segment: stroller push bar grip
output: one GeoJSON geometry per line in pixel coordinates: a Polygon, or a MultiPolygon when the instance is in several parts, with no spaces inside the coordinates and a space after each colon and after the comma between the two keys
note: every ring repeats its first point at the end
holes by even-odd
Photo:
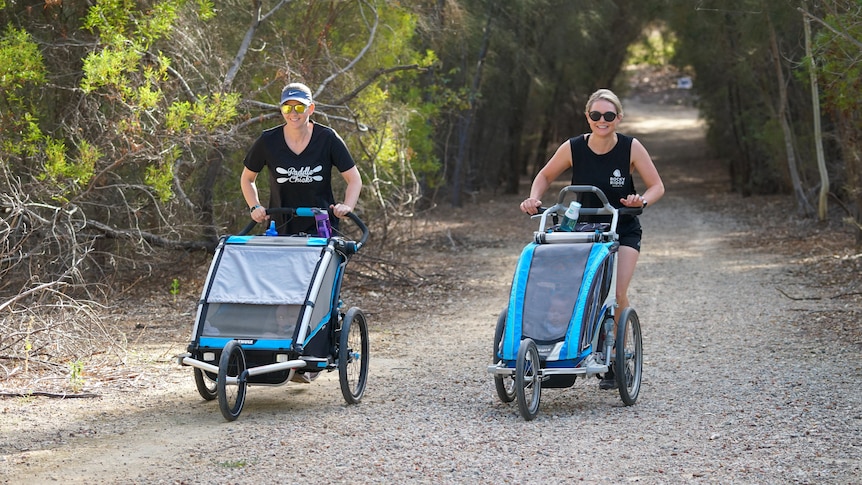
{"type": "Polygon", "coordinates": [[[362,230],[362,235],[359,242],[354,244],[355,246],[352,252],[357,252],[367,242],[369,235],[369,231],[365,223],[364,223],[355,213],[351,212],[346,215],[362,230]]]}

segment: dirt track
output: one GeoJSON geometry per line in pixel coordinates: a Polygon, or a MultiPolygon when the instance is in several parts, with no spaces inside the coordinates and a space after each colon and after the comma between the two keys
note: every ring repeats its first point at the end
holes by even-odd
{"type": "Polygon", "coordinates": [[[190,369],[177,367],[171,356],[183,351],[188,335],[188,314],[161,328],[161,340],[136,349],[128,376],[92,389],[100,399],[50,400],[36,397],[0,400],[0,481],[11,483],[59,481],[77,483],[265,483],[285,480],[328,483],[622,483],[859,483],[862,479],[862,410],[860,342],[849,343],[810,331],[819,312],[858,311],[859,303],[832,299],[790,300],[780,293],[811,295],[810,284],[796,277],[792,259],[750,244],[751,228],[736,221],[732,213],[713,209],[729,205],[722,170],[706,157],[701,130],[691,110],[664,106],[659,109],[629,103],[622,131],[638,135],[652,154],[667,186],[667,195],[641,218],[645,229],[643,251],[630,296],[644,326],[644,383],[637,405],[625,408],[614,391],[599,391],[596,380],[578,381],[572,388],[545,390],[537,420],[525,423],[514,405],[499,403],[487,371],[495,318],[504,305],[516,257],[532,232],[534,224],[516,211],[519,197],[497,197],[429,222],[415,257],[417,270],[443,276],[436,290],[347,292],[345,299],[366,309],[371,324],[372,366],[368,389],[360,406],[345,406],[334,373],[310,384],[273,388],[251,388],[243,414],[236,422],[224,422],[216,403],[199,399],[190,369]],[[498,233],[484,230],[482,212],[502,211],[508,224],[498,233]]]}

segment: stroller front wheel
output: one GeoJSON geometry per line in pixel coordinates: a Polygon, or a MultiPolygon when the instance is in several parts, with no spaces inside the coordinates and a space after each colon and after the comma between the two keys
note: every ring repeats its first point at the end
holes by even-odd
{"type": "Polygon", "coordinates": [[[613,365],[615,376],[622,401],[627,406],[633,405],[637,400],[640,388],[642,376],[642,367],[643,361],[641,328],[637,314],[633,308],[627,308],[620,314],[615,344],[615,360],[613,365]]]}
{"type": "Polygon", "coordinates": [[[339,382],[344,399],[349,404],[356,404],[360,401],[366,387],[369,364],[369,347],[367,321],[360,308],[353,307],[348,310],[343,319],[339,337],[338,358],[339,382]]]}
{"type": "Polygon", "coordinates": [[[221,354],[217,384],[217,391],[220,410],[225,418],[229,421],[237,419],[243,409],[247,386],[245,373],[247,369],[245,354],[240,344],[235,340],[231,340],[225,346],[221,354]]]}
{"type": "Polygon", "coordinates": [[[519,410],[524,419],[528,421],[535,419],[538,413],[541,391],[541,378],[539,374],[541,366],[538,350],[534,340],[527,338],[521,341],[516,362],[515,385],[519,410]]]}

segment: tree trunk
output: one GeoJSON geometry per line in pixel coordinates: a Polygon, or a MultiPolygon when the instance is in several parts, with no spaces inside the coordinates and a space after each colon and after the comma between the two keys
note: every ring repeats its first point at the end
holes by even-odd
{"type": "Polygon", "coordinates": [[[469,96],[469,108],[464,116],[459,122],[460,126],[458,140],[458,148],[453,172],[451,202],[454,207],[461,207],[461,192],[462,188],[461,179],[461,174],[464,163],[464,159],[469,151],[468,148],[469,135],[476,109],[475,97],[479,91],[483,67],[490,40],[491,25],[493,8],[493,3],[490,3],[484,31],[484,35],[477,62],[476,72],[475,72],[469,96]]]}
{"type": "Polygon", "coordinates": [[[800,215],[807,216],[811,214],[812,208],[805,195],[799,175],[795,151],[793,145],[793,135],[787,113],[787,86],[781,63],[781,56],[775,31],[771,20],[767,14],[767,22],[769,27],[770,41],[779,95],[777,115],[783,134],[789,172],[795,197],[797,201],[797,210],[800,215]]]}
{"type": "Polygon", "coordinates": [[[810,19],[804,15],[804,27],[806,56],[810,61],[809,71],[812,97],[812,103],[815,149],[816,150],[817,164],[820,176],[820,187],[818,203],[818,220],[825,221],[827,217],[827,198],[830,187],[830,183],[825,161],[822,140],[821,119],[819,97],[819,89],[817,79],[816,66],[811,47],[811,36],[810,19]]]}

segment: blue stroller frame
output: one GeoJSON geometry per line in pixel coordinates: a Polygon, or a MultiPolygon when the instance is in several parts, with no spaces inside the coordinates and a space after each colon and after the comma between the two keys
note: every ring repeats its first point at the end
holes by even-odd
{"type": "MultiPolygon", "coordinates": [[[[253,220],[240,234],[222,237],[216,249],[199,302],[191,340],[186,353],[177,357],[179,364],[193,367],[197,391],[206,400],[217,399],[223,416],[230,421],[237,419],[244,405],[247,385],[281,385],[301,376],[316,376],[318,372],[338,370],[342,395],[348,404],[359,403],[368,380],[369,352],[367,321],[359,308],[353,307],[343,313],[340,290],[347,261],[366,243],[369,234],[366,225],[353,213],[347,216],[362,230],[360,242],[351,241],[339,236],[324,237],[306,236],[268,236],[246,235],[257,225],[253,220]]],[[[271,208],[266,214],[287,214],[292,217],[314,217],[326,219],[326,209],[308,208],[271,208]]]]}
{"type": "Polygon", "coordinates": [[[539,229],[520,255],[512,282],[508,306],[499,316],[494,337],[493,360],[487,371],[493,374],[498,397],[505,403],[518,399],[519,410],[524,419],[531,420],[537,417],[542,387],[559,388],[571,387],[578,376],[587,377],[612,372],[623,403],[630,406],[636,402],[640,388],[642,369],[642,338],[638,316],[633,308],[623,308],[615,326],[616,304],[615,295],[618,243],[617,225],[620,214],[639,214],[642,209],[614,208],[600,189],[592,186],[568,186],[561,189],[556,205],[541,210],[539,229]],[[610,223],[578,223],[575,232],[558,231],[558,218],[566,209],[567,194],[594,193],[604,205],[600,208],[580,208],[580,215],[610,216],[610,223]]]}

